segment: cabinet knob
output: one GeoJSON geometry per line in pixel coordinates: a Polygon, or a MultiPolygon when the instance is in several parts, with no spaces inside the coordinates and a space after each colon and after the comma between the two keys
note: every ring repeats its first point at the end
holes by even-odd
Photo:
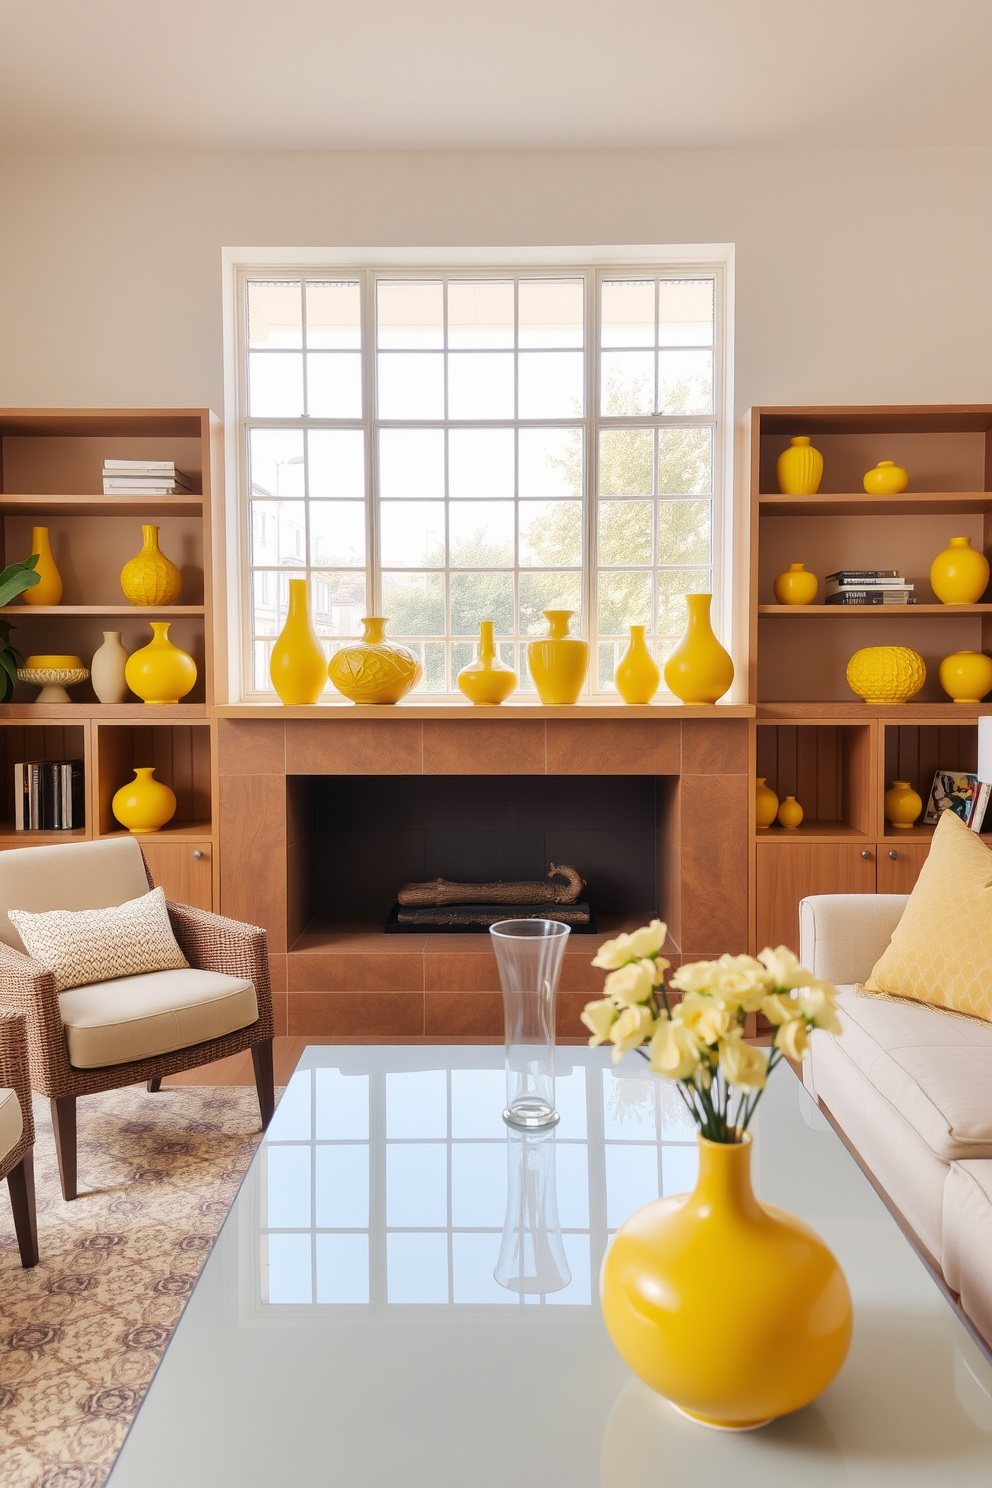
{"type": "Polygon", "coordinates": [[[888,855],[891,860],[896,860],[898,857],[897,850],[893,849],[889,851],[888,855]]]}
{"type": "Polygon", "coordinates": [[[198,849],[194,849],[193,856],[195,860],[200,860],[203,856],[202,850],[198,849]]]}
{"type": "Polygon", "coordinates": [[[865,848],[861,853],[861,857],[866,860],[869,859],[870,855],[869,851],[865,848]]]}

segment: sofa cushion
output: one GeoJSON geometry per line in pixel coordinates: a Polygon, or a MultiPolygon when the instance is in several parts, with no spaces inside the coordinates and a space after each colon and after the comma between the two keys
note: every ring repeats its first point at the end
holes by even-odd
{"type": "Polygon", "coordinates": [[[148,892],[148,880],[140,847],[133,836],[95,841],[20,848],[0,853],[0,940],[22,952],[25,948],[7,913],[8,909],[34,911],[98,909],[118,905],[148,892]]]}
{"type": "Polygon", "coordinates": [[[167,969],[184,968],[188,965],[172,931],[163,889],[159,887],[119,906],[79,911],[55,910],[37,914],[15,909],[8,910],[9,919],[15,924],[29,955],[53,971],[56,991],[61,992],[77,986],[167,969]]]}
{"type": "Polygon", "coordinates": [[[248,1026],[258,1019],[256,992],[251,982],[205,970],[187,969],[163,971],[90,984],[61,993],[59,1000],[71,1066],[84,1069],[134,1062],[209,1041],[248,1026]]]}
{"type": "Polygon", "coordinates": [[[992,1338],[992,1271],[989,1266],[989,1257],[992,1252],[992,1161],[970,1160],[952,1164],[945,1185],[943,1223],[944,1247],[943,1270],[948,1285],[960,1295],[962,1307],[986,1339],[992,1338]]]}
{"type": "Polygon", "coordinates": [[[7,1088],[0,1088],[0,1163],[9,1154],[20,1140],[23,1132],[23,1123],[22,1114],[18,1098],[14,1090],[7,1088]]]}

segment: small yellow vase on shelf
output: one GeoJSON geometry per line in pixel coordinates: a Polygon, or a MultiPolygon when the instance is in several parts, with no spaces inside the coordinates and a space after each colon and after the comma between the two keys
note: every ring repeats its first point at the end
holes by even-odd
{"type": "Polygon", "coordinates": [[[149,622],[154,637],[148,644],[132,653],[125,664],[125,679],[129,688],[148,705],[165,705],[178,703],[195,685],[197,674],[196,664],[191,656],[169,640],[170,622],[149,622]]]}
{"type": "Polygon", "coordinates": [[[766,777],[757,777],[755,791],[755,811],[757,828],[763,830],[769,828],[776,819],[779,808],[779,799],[775,792],[766,784],[766,777]]]}
{"type": "Polygon", "coordinates": [[[956,704],[978,704],[992,689],[992,659],[982,652],[968,651],[959,651],[946,657],[941,661],[938,675],[941,686],[956,704]]]}
{"type": "Polygon", "coordinates": [[[413,653],[405,647],[385,639],[385,630],[388,620],[383,617],[365,617],[362,621],[364,631],[362,640],[341,648],[332,657],[327,669],[331,682],[345,697],[359,705],[390,705],[398,702],[417,685],[423,674],[422,666],[413,653]]]}
{"type": "Polygon", "coordinates": [[[895,646],[863,647],[850,658],[846,670],[846,680],[853,691],[869,704],[903,704],[919,692],[926,680],[926,670],[922,655],[908,648],[895,646]]]}
{"type": "Polygon", "coordinates": [[[884,796],[884,811],[886,819],[895,829],[910,829],[919,817],[923,809],[923,803],[919,794],[914,790],[909,782],[896,780],[884,796]]]}
{"type": "Polygon", "coordinates": [[[812,604],[818,594],[818,581],[815,575],[806,570],[804,563],[789,563],[788,569],[777,576],[774,582],[774,591],[777,601],[784,605],[800,606],[812,604]]]}
{"type": "Polygon", "coordinates": [[[328,681],[328,662],[311,621],[308,600],[308,585],[306,579],[289,579],[289,601],[286,621],[272,649],[269,666],[270,679],[283,705],[310,705],[318,701],[328,681]]]}
{"type": "Polygon", "coordinates": [[[780,454],[776,466],[776,472],[780,493],[798,496],[815,494],[819,487],[823,470],[823,458],[821,453],[811,446],[809,436],[799,436],[791,438],[790,447],[780,454]]]}
{"type": "Polygon", "coordinates": [[[789,795],[781,803],[778,809],[777,818],[782,827],[791,830],[799,827],[804,819],[804,810],[794,795],[789,795]]]}
{"type": "Polygon", "coordinates": [[[977,603],[982,597],[989,582],[989,563],[984,554],[972,548],[970,537],[951,537],[949,546],[934,559],[930,571],[930,582],[936,596],[944,605],[977,603]]]}
{"type": "Polygon", "coordinates": [[[905,491],[909,483],[909,476],[907,471],[890,460],[879,461],[873,469],[868,471],[862,479],[865,492],[873,495],[895,495],[905,491]]]}
{"type": "Polygon", "coordinates": [[[689,614],[687,628],[679,644],[672,653],[664,667],[665,682],[670,691],[687,704],[714,704],[731,686],[734,676],[734,666],[730,656],[717,639],[712,629],[710,617],[712,594],[689,594],[685,596],[689,614]]]}
{"type": "Polygon", "coordinates": [[[160,551],[158,540],[159,528],[154,525],[142,525],[143,545],[141,550],[125,564],[120,577],[122,591],[131,603],[138,606],[158,606],[171,604],[179,597],[182,587],[182,578],[178,567],[160,551]]]}
{"type": "Polygon", "coordinates": [[[587,673],[589,657],[588,641],[569,635],[569,622],[575,611],[549,609],[542,612],[549,623],[549,636],[529,642],[527,646],[527,663],[541,702],[547,705],[572,705],[578,700],[587,673]]]}
{"type": "Polygon", "coordinates": [[[25,604],[32,606],[55,606],[61,602],[63,591],[63,584],[51,550],[49,531],[48,527],[41,526],[33,528],[31,552],[38,555],[38,561],[34,571],[40,575],[40,583],[22,592],[22,597],[25,604]]]}
{"type": "Polygon", "coordinates": [[[628,705],[650,704],[660,686],[661,672],[646,643],[644,625],[630,625],[630,643],[618,665],[615,674],[615,682],[618,693],[628,705]]]}
{"type": "Polygon", "coordinates": [[[168,786],[154,778],[154,767],[134,767],[134,780],[119,789],[112,799],[113,816],[135,836],[159,830],[173,818],[177,808],[176,796],[168,786]]]}
{"type": "Polygon", "coordinates": [[[514,692],[519,682],[512,668],[501,661],[497,655],[494,637],[494,621],[484,619],[480,624],[480,637],[476,658],[460,670],[457,676],[457,683],[463,695],[476,705],[499,705],[514,692]]]}

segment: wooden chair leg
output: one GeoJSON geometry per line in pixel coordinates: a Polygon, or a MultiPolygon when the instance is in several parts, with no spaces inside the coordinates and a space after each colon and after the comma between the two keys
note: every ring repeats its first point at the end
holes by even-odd
{"type": "Polygon", "coordinates": [[[51,1107],[57,1155],[63,1198],[67,1201],[75,1199],[77,1192],[76,1098],[72,1096],[51,1099],[51,1107]]]}
{"type": "Polygon", "coordinates": [[[148,1093],[156,1093],[160,1091],[162,1083],[162,1077],[157,1077],[147,1081],[146,1088],[148,1093]]]}
{"type": "Polygon", "coordinates": [[[274,1113],[275,1101],[274,1092],[273,1043],[271,1039],[252,1046],[252,1056],[263,1132],[267,1127],[274,1113]]]}
{"type": "Polygon", "coordinates": [[[9,1174],[7,1178],[15,1230],[23,1268],[30,1268],[38,1264],[39,1255],[33,1162],[33,1148],[29,1148],[20,1162],[9,1174]]]}

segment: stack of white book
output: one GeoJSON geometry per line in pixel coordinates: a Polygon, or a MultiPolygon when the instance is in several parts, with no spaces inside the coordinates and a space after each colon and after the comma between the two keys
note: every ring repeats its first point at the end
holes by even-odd
{"type": "Polygon", "coordinates": [[[914,585],[907,582],[896,570],[843,570],[827,575],[825,583],[825,604],[830,605],[856,606],[897,605],[915,604],[916,600],[913,594],[914,585]]]}
{"type": "Polygon", "coordinates": [[[173,461],[146,461],[105,459],[103,467],[103,492],[108,495],[166,495],[188,493],[192,490],[190,478],[176,468],[173,461]]]}

